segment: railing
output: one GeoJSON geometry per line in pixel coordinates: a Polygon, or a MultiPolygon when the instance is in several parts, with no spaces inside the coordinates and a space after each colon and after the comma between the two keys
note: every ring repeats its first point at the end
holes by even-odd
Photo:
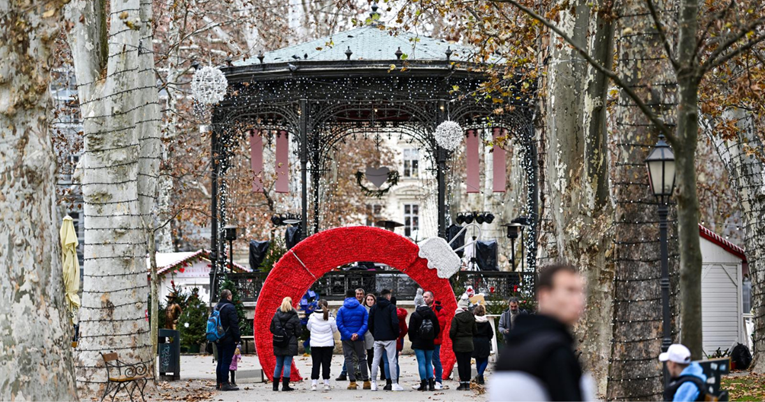
{"type": "MultiPolygon", "coordinates": [[[[412,300],[415,296],[418,285],[407,275],[395,270],[350,270],[346,271],[330,271],[315,282],[311,289],[317,292],[323,298],[330,300],[342,300],[347,290],[362,288],[366,291],[378,293],[384,289],[390,289],[399,300],[412,300]]],[[[473,286],[475,291],[498,295],[504,298],[524,292],[533,292],[536,273],[528,272],[463,271],[451,278],[452,285],[457,293],[461,293],[468,286],[473,286]]],[[[235,283],[240,293],[241,300],[249,302],[256,301],[267,275],[263,273],[254,273],[229,274],[229,279],[235,283]]]]}

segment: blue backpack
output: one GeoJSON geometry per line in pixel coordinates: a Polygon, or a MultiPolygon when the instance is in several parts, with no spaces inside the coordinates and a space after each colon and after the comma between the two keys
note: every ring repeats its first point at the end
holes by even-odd
{"type": "Polygon", "coordinates": [[[226,330],[222,327],[220,319],[220,312],[217,307],[211,312],[207,322],[206,339],[211,342],[216,342],[223,338],[226,334],[226,330]]]}

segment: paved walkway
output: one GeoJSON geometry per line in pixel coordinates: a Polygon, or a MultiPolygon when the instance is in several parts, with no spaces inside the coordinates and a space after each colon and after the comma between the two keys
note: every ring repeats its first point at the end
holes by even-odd
{"type": "MultiPolygon", "coordinates": [[[[333,356],[331,385],[333,389],[328,392],[316,391],[310,391],[311,357],[296,356],[296,364],[302,376],[310,378],[290,385],[297,390],[293,392],[272,392],[272,383],[263,383],[254,378],[241,378],[237,376],[239,391],[219,392],[213,390],[215,375],[211,356],[182,356],[181,367],[182,381],[166,384],[172,388],[185,389],[188,393],[190,387],[199,389],[196,400],[204,400],[228,402],[233,401],[305,401],[306,399],[343,401],[348,400],[381,400],[393,398],[397,401],[449,401],[466,398],[471,399],[484,399],[481,389],[465,392],[455,390],[459,383],[447,379],[444,384],[448,389],[432,392],[420,392],[412,390],[412,386],[419,383],[415,355],[405,355],[400,357],[400,364],[402,371],[401,383],[406,391],[393,393],[389,391],[347,390],[348,382],[338,382],[334,380],[340,372],[343,356],[337,355],[333,356]]],[[[256,355],[245,355],[240,366],[241,374],[246,371],[260,369],[256,355]]],[[[187,399],[179,394],[179,399],[187,399]]]]}

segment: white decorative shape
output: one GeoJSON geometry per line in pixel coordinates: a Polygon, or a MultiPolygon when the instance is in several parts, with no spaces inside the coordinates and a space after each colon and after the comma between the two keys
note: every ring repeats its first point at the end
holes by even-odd
{"type": "Polygon", "coordinates": [[[420,243],[418,256],[428,260],[428,268],[437,270],[438,277],[447,279],[459,271],[461,265],[461,261],[458,255],[454,252],[445,239],[438,237],[427,239],[420,243]]]}
{"type": "Polygon", "coordinates": [[[370,166],[368,166],[365,171],[365,176],[366,174],[368,180],[372,183],[379,189],[388,179],[389,168],[385,167],[374,168],[370,166]]]}
{"type": "Polygon", "coordinates": [[[209,66],[196,70],[191,83],[191,87],[194,98],[199,102],[203,104],[216,104],[222,100],[225,96],[228,84],[225,76],[221,70],[215,67],[209,66]]]}
{"type": "Polygon", "coordinates": [[[463,131],[459,124],[453,121],[444,121],[436,127],[435,136],[437,144],[443,148],[453,152],[461,143],[463,136],[463,131]]]}

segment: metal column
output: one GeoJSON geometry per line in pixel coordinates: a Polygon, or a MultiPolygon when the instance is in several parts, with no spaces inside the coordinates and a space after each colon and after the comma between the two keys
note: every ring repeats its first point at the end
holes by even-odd
{"type": "MultiPolygon", "coordinates": [[[[446,194],[445,173],[446,167],[446,150],[437,144],[434,144],[436,148],[437,175],[438,189],[437,197],[438,207],[438,236],[446,239],[446,204],[445,200],[446,194]]],[[[444,121],[446,120],[446,104],[445,100],[440,100],[437,102],[436,127],[444,121]]]]}
{"type": "Polygon", "coordinates": [[[307,179],[308,145],[307,141],[308,135],[308,115],[309,111],[307,99],[299,99],[299,111],[300,115],[299,119],[300,151],[301,177],[301,193],[302,199],[301,222],[301,237],[304,238],[308,237],[307,216],[308,202],[307,179]]]}

